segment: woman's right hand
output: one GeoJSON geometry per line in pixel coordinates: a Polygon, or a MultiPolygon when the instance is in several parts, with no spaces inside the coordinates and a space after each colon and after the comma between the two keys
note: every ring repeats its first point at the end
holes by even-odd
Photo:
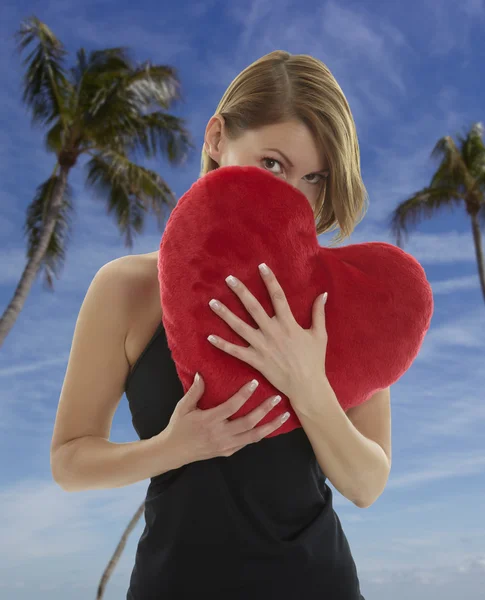
{"type": "Polygon", "coordinates": [[[169,446],[183,457],[183,464],[220,456],[228,457],[250,443],[258,442],[283,424],[289,416],[289,412],[279,416],[271,422],[262,426],[255,427],[261,420],[277,403],[272,403],[276,397],[272,396],[248,414],[228,422],[227,418],[236,413],[252,394],[258,385],[251,389],[250,382],[244,386],[225,402],[210,409],[200,410],[196,406],[203,393],[205,386],[201,376],[197,382],[197,375],[192,385],[182,399],[178,402],[167,427],[162,432],[168,441],[169,446]]]}

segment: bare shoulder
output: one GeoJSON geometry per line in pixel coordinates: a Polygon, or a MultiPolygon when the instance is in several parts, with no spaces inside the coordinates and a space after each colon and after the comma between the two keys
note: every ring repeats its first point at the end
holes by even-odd
{"type": "Polygon", "coordinates": [[[105,264],[99,269],[98,273],[102,271],[109,273],[114,277],[118,277],[122,283],[137,283],[143,285],[153,282],[153,276],[157,270],[157,262],[158,252],[154,253],[138,254],[119,257],[105,264]]]}
{"type": "Polygon", "coordinates": [[[126,326],[130,325],[131,317],[137,313],[141,309],[146,309],[145,301],[149,298],[158,287],[158,275],[157,264],[158,252],[152,253],[122,256],[107,263],[99,270],[97,276],[104,278],[106,283],[112,282],[120,294],[120,301],[124,304],[125,314],[128,319],[126,326]]]}

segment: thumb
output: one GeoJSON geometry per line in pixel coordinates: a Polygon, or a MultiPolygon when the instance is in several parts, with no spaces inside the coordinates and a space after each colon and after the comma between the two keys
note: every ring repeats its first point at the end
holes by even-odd
{"type": "Polygon", "coordinates": [[[324,294],[318,296],[314,302],[313,306],[312,315],[312,330],[318,334],[324,334],[326,330],[325,323],[325,306],[328,295],[326,291],[324,294]]]}
{"type": "Polygon", "coordinates": [[[198,372],[197,372],[194,378],[194,382],[183,397],[183,409],[187,411],[191,411],[197,407],[197,404],[203,393],[205,386],[202,378],[198,372]]]}

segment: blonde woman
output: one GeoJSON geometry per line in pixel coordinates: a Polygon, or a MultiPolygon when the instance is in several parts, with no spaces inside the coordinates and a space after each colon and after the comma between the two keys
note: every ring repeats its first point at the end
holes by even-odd
{"type": "MultiPolygon", "coordinates": [[[[344,419],[351,427],[345,437],[333,436],[332,450],[318,460],[304,427],[265,439],[282,424],[281,417],[266,425],[257,425],[274,405],[272,396],[246,416],[226,422],[251,396],[250,381],[218,407],[202,411],[196,406],[204,391],[204,380],[196,381],[185,395],[172,360],[162,322],[157,264],[158,250],[148,254],[123,257],[104,265],[92,280],[78,318],[52,440],[52,467],[55,480],[67,491],[120,487],[151,478],[145,501],[145,528],[139,541],[126,600],[172,600],[200,598],[215,600],[322,600],[363,600],[356,568],[346,537],[332,505],[332,492],[326,477],[358,507],[367,507],[382,493],[390,468],[391,457],[389,389],[381,391],[363,405],[349,409],[344,419]],[[117,444],[108,441],[112,417],[125,391],[139,441],[117,444]],[[360,491],[352,481],[364,482],[363,471],[370,479],[360,491]]],[[[337,242],[349,236],[366,211],[367,194],[361,178],[359,148],[354,121],[345,96],[326,65],[311,56],[275,51],[257,60],[238,75],[230,85],[206,127],[200,176],[226,165],[255,165],[287,181],[305,195],[313,210],[317,234],[339,228],[337,242]]]]}

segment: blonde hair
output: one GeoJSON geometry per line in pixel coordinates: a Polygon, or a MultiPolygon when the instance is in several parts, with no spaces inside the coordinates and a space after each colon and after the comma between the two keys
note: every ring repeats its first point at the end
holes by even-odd
{"type": "MultiPolygon", "coordinates": [[[[356,129],[349,105],[342,90],[326,65],[310,55],[292,55],[286,51],[276,50],[262,57],[245,68],[230,84],[221,99],[215,112],[224,118],[226,136],[231,140],[235,140],[246,131],[278,123],[297,119],[309,127],[315,138],[315,143],[328,162],[329,174],[323,183],[314,210],[317,234],[341,229],[329,244],[337,243],[349,236],[365,214],[368,206],[368,196],[360,173],[360,153],[356,129]]],[[[220,166],[209,155],[203,146],[200,177],[220,166]]]]}

